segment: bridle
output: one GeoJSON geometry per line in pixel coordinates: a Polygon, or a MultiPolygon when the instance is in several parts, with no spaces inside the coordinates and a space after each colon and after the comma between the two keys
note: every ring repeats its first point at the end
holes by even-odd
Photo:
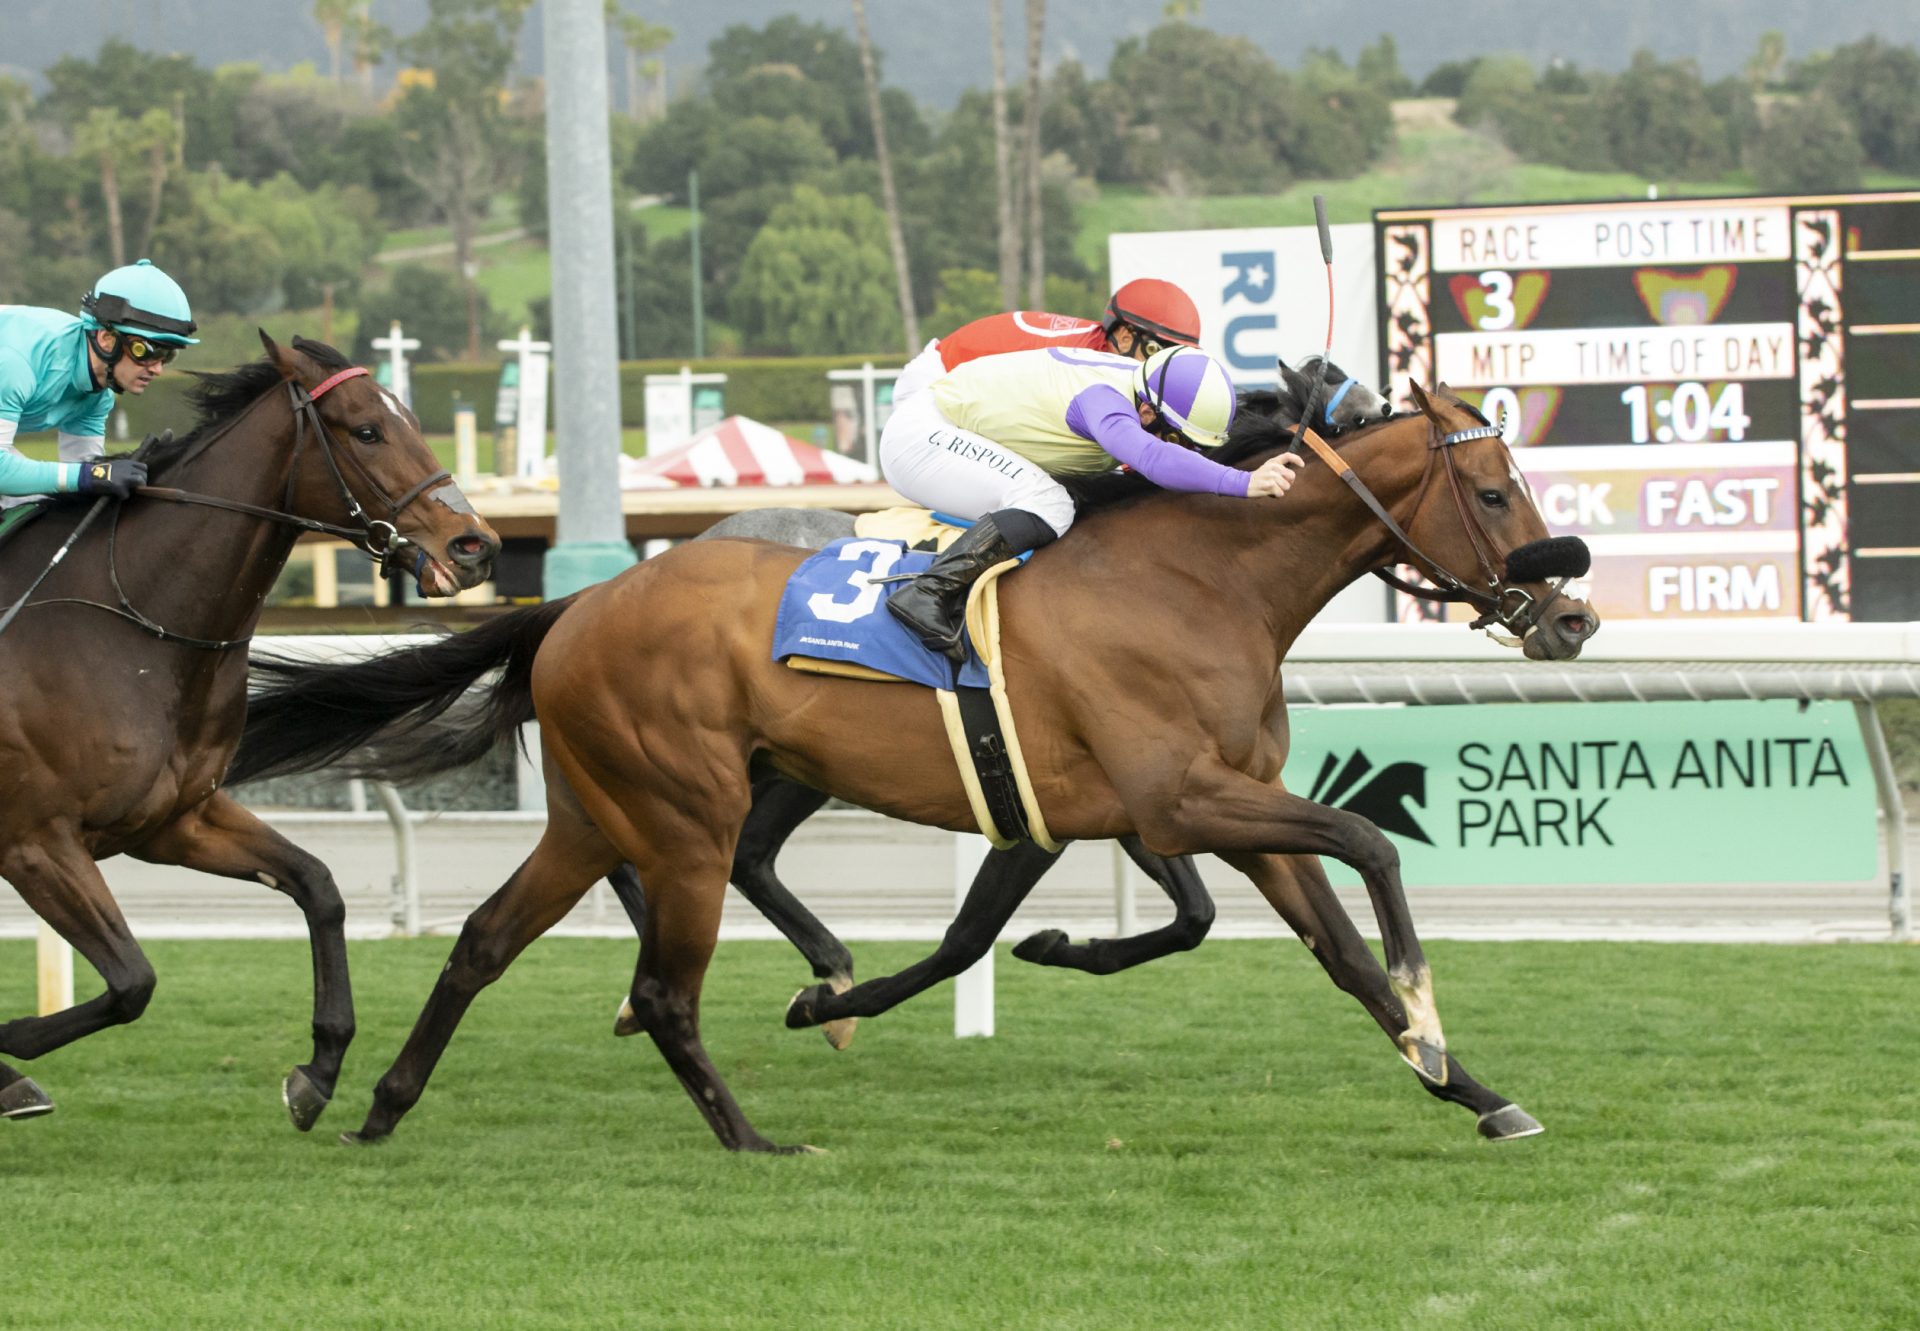
{"type": "Polygon", "coordinates": [[[1414,523],[1424,504],[1439,460],[1458,514],[1476,556],[1484,586],[1471,586],[1424,552],[1339,454],[1310,429],[1302,428],[1301,437],[1310,449],[1353,491],[1407,553],[1434,587],[1418,586],[1381,567],[1374,570],[1376,576],[1399,591],[1423,600],[1466,603],[1481,612],[1470,627],[1481,630],[1497,623],[1521,640],[1538,627],[1545,611],[1575,573],[1567,573],[1552,584],[1549,594],[1537,601],[1507,573],[1518,555],[1525,564],[1529,555],[1548,552],[1553,540],[1526,543],[1498,558],[1497,545],[1473,511],[1452,450],[1456,444],[1503,435],[1501,426],[1491,424],[1443,433],[1429,415],[1426,463],[1407,524],[1414,523]]]}
{"type": "MultiPolygon", "coordinates": [[[[350,451],[346,456],[385,512],[385,518],[370,517],[349,487],[335,452],[337,441],[318,413],[317,400],[340,383],[370,373],[363,367],[351,367],[326,377],[310,391],[291,379],[286,381],[293,410],[295,437],[281,510],[216,496],[166,487],[140,486],[135,492],[144,498],[215,508],[344,540],[370,556],[383,577],[391,573],[406,550],[414,549],[411,572],[419,573],[427,552],[398,532],[395,520],[415,501],[451,476],[445,469],[432,474],[393,500],[350,451]],[[331,524],[284,511],[292,505],[299,476],[299,465],[309,432],[316,438],[348,513],[359,527],[331,524]]],[[[118,578],[116,555],[117,530],[121,508],[117,505],[107,532],[108,572],[119,606],[78,598],[51,598],[34,605],[79,604],[103,610],[133,622],[160,640],[206,650],[226,650],[245,645],[250,639],[214,640],[177,633],[155,622],[132,605],[118,578]]],[[[176,466],[200,454],[249,415],[245,410],[198,441],[176,466]]]]}

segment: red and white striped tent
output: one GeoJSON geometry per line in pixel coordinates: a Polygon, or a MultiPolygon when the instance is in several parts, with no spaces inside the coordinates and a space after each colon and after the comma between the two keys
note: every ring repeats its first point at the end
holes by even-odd
{"type": "Polygon", "coordinates": [[[685,487],[751,485],[775,486],[872,482],[880,479],[874,468],[856,459],[815,447],[749,418],[737,415],[728,417],[666,453],[631,462],[623,470],[624,488],[650,488],[662,481],[685,487]]]}

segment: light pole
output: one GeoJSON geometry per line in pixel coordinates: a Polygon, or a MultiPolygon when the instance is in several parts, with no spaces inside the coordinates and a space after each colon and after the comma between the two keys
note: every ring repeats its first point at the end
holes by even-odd
{"type": "Polygon", "coordinates": [[[543,569],[543,594],[551,600],[617,574],[637,559],[625,536],[618,481],[621,432],[605,35],[602,0],[546,0],[543,27],[547,69],[559,75],[547,80],[547,153],[553,325],[556,446],[560,490],[555,545],[547,552],[543,569]]]}

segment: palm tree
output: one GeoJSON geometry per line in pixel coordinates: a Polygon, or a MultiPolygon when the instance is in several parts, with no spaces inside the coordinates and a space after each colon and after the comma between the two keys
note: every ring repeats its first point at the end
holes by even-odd
{"type": "Polygon", "coordinates": [[[374,72],[391,42],[392,32],[372,19],[369,0],[361,0],[356,13],[350,24],[352,43],[351,53],[354,70],[363,92],[370,97],[373,91],[374,72]]]}
{"type": "MultiPolygon", "coordinates": [[[[643,109],[639,88],[642,66],[641,57],[652,57],[669,43],[674,35],[671,29],[651,22],[643,17],[626,13],[619,8],[619,0],[606,0],[605,11],[608,20],[614,24],[625,53],[626,110],[631,119],[647,119],[654,112],[656,99],[650,91],[643,109]]],[[[650,58],[645,64],[650,84],[657,83],[660,61],[650,58]]]]}
{"type": "Polygon", "coordinates": [[[1020,240],[1016,224],[1016,199],[1011,170],[1004,44],[1003,0],[988,0],[990,38],[992,50],[992,114],[994,135],[1000,293],[1002,309],[1012,309],[1018,304],[1021,272],[1020,240]]]}
{"type": "Polygon", "coordinates": [[[1045,273],[1040,164],[1040,125],[1042,98],[1041,61],[1046,4],[1044,0],[1027,0],[1027,97],[1025,109],[1025,185],[1029,247],[1027,281],[1029,307],[1037,309],[1044,307],[1044,279],[1045,273]]]}
{"type": "Polygon", "coordinates": [[[160,216],[164,190],[170,167],[178,162],[184,134],[181,120],[168,111],[156,108],[148,111],[133,125],[128,147],[133,151],[145,153],[147,162],[148,188],[147,209],[135,253],[145,253],[148,249],[160,216]]]}
{"type": "Polygon", "coordinates": [[[864,0],[852,0],[859,51],[881,182],[883,207],[888,227],[907,354],[911,357],[919,348],[917,318],[899,207],[888,148],[864,0]]]}
{"type": "Polygon", "coordinates": [[[100,172],[102,195],[107,215],[110,257],[115,268],[127,263],[119,178],[120,161],[134,145],[137,127],[114,109],[97,107],[90,111],[86,120],[76,127],[74,147],[75,154],[96,160],[100,172]]]}
{"type": "Polygon", "coordinates": [[[345,29],[358,17],[357,11],[361,9],[361,0],[314,0],[313,13],[316,20],[320,23],[329,52],[331,77],[337,84],[343,79],[342,53],[345,29]]]}

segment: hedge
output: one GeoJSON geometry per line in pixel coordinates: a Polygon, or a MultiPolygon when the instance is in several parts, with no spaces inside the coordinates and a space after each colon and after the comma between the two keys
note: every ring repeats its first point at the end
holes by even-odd
{"type": "MultiPolygon", "coordinates": [[[[830,418],[828,370],[856,369],[869,360],[881,367],[898,367],[904,359],[897,355],[645,361],[625,362],[620,366],[623,425],[638,427],[645,425],[644,379],[647,374],[672,374],[687,364],[695,373],[726,373],[725,409],[765,421],[826,421],[830,418]]],[[[416,364],[412,370],[414,409],[428,433],[450,433],[453,428],[453,401],[456,394],[479,410],[481,430],[489,429],[500,369],[497,364],[416,364]]],[[[123,398],[132,439],[164,426],[183,432],[192,422],[192,413],[183,396],[193,379],[176,371],[157,382],[138,398],[123,398]]]]}

